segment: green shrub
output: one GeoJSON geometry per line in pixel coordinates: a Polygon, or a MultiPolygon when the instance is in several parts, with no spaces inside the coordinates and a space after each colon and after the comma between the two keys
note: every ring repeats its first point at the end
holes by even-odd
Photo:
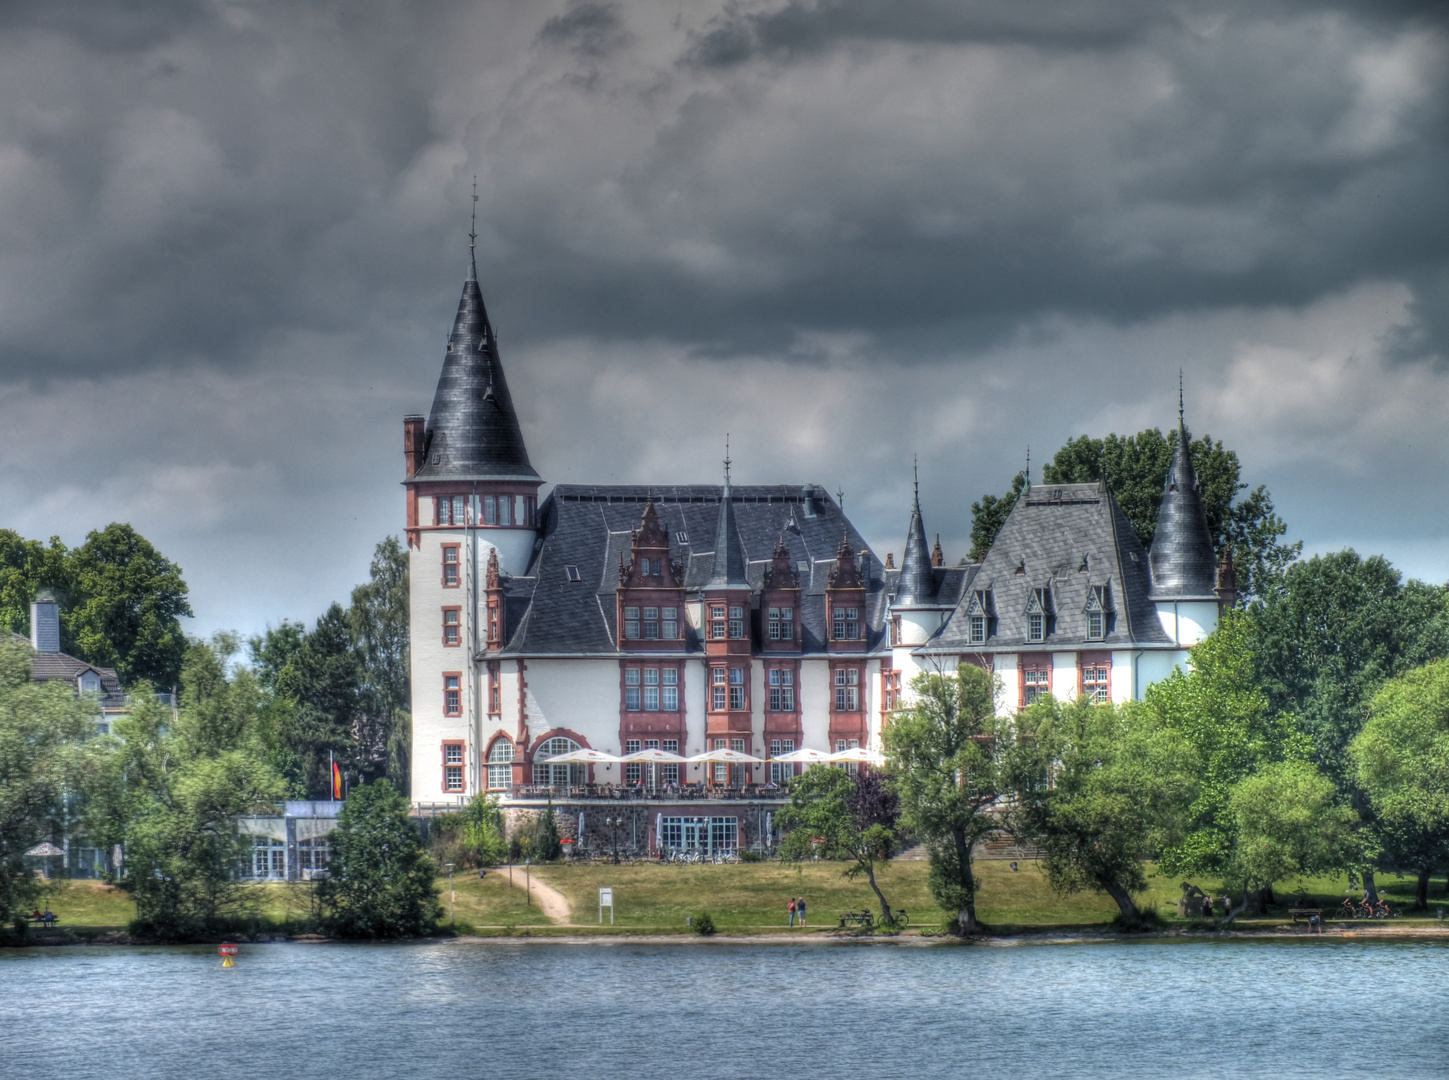
{"type": "Polygon", "coordinates": [[[704,910],[692,916],[692,928],[697,935],[704,936],[714,935],[717,931],[714,923],[709,913],[704,910]]]}
{"type": "Polygon", "coordinates": [[[740,852],[740,860],[744,863],[752,863],[763,862],[765,858],[761,852],[750,850],[740,852]]]}

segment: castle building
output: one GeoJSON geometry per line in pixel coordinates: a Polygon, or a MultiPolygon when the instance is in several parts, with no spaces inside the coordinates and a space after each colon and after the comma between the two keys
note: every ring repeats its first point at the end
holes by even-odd
{"type": "Polygon", "coordinates": [[[520,805],[551,792],[581,797],[589,785],[638,786],[658,796],[630,825],[641,845],[697,846],[705,834],[729,846],[751,842],[769,826],[679,800],[704,785],[772,790],[801,767],[774,759],[798,749],[880,748],[880,732],[918,674],[975,662],[1000,675],[1002,711],[1020,708],[1044,693],[1127,701],[1186,661],[1187,649],[1215,627],[1224,593],[1182,425],[1152,549],[1146,552],[1110,492],[1101,484],[1029,485],[982,562],[946,567],[939,544],[929,550],[917,491],[899,569],[882,563],[819,484],[736,485],[725,468],[722,485],[657,486],[556,484],[541,502],[542,478],[530,462],[473,265],[469,267],[430,415],[404,418],[406,529],[411,575],[413,798],[419,804],[455,802],[486,790],[520,805]],[[553,763],[551,759],[581,748],[619,755],[652,748],[684,755],[729,748],[764,760],[762,764],[553,763]]]}

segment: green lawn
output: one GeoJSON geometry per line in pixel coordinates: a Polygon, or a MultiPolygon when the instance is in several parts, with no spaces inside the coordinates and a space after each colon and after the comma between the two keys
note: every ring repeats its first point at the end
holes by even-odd
{"type": "MultiPolygon", "coordinates": [[[[533,867],[534,876],[562,892],[572,902],[574,923],[586,926],[596,923],[598,887],[614,887],[616,927],[623,932],[686,933],[685,917],[706,909],[722,932],[786,931],[786,903],[792,895],[808,899],[810,929],[835,926],[839,911],[879,905],[863,879],[844,879],[842,864],[821,862],[796,865],[768,862],[719,866],[559,864],[533,867]]],[[[1108,898],[1086,894],[1055,896],[1038,864],[1024,861],[1014,873],[1006,862],[977,862],[980,885],[978,916],[997,929],[1105,925],[1117,912],[1108,898]]],[[[509,886],[507,870],[490,870],[482,880],[473,873],[455,875],[457,928],[488,933],[507,928],[542,928],[550,925],[537,906],[527,906],[523,890],[509,886]]],[[[61,920],[61,929],[85,933],[124,929],[135,913],[128,894],[96,881],[56,882],[46,901],[61,920]]],[[[948,918],[930,899],[925,861],[892,863],[879,876],[891,905],[909,910],[913,927],[938,926],[948,918]]],[[[274,883],[247,886],[245,892],[261,915],[279,924],[301,924],[309,912],[310,885],[274,883]]],[[[1149,877],[1149,890],[1138,902],[1154,905],[1169,923],[1176,923],[1177,879],[1149,877]]],[[[1347,890],[1346,878],[1305,881],[1308,892],[1327,912],[1335,909],[1347,890]]],[[[1381,874],[1377,883],[1395,905],[1406,909],[1413,899],[1414,879],[1381,874]]],[[[1431,888],[1429,918],[1449,902],[1439,878],[1431,888]]],[[[1276,908],[1266,920],[1239,920],[1244,926],[1281,924],[1287,916],[1276,908]]],[[[1299,882],[1284,882],[1276,890],[1284,903],[1296,896],[1299,882]]],[[[437,880],[446,924],[448,903],[446,875],[437,880]]],[[[1215,895],[1222,895],[1221,882],[1196,882],[1215,895]]]]}

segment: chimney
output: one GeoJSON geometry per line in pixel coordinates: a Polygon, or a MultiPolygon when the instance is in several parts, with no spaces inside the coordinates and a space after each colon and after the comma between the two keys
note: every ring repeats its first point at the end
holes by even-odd
{"type": "Polygon", "coordinates": [[[60,653],[60,630],[58,604],[55,598],[49,592],[40,592],[31,606],[31,643],[36,653],[55,654],[60,653]]]}
{"type": "Polygon", "coordinates": [[[1232,549],[1230,545],[1225,550],[1218,566],[1215,592],[1218,598],[1220,615],[1235,606],[1237,597],[1235,571],[1232,554],[1232,549]]]}
{"type": "Polygon", "coordinates": [[[409,415],[404,418],[404,446],[406,477],[413,477],[424,463],[425,447],[425,418],[420,415],[409,415]]]}

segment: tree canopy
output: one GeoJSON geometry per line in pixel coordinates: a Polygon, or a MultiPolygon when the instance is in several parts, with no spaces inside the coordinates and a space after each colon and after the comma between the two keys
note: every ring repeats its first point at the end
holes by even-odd
{"type": "Polygon", "coordinates": [[[967,663],[954,675],[921,674],[912,683],[914,704],[895,714],[884,733],[889,763],[896,777],[905,822],[929,844],[931,862],[930,881],[932,892],[943,909],[956,912],[959,931],[973,934],[978,928],[975,910],[977,885],[972,869],[974,846],[1001,826],[991,808],[1010,788],[1004,751],[1011,734],[1009,721],[995,714],[995,676],[967,663]]]}
{"type": "Polygon", "coordinates": [[[176,685],[187,644],[179,619],[192,615],[181,570],[128,524],[114,524],[90,533],[82,545],[70,551],[54,536],[47,547],[0,529],[0,619],[5,627],[20,634],[29,634],[30,604],[42,588],[54,591],[61,606],[61,649],[95,665],[115,668],[125,686],[144,680],[166,690],[176,685]]]}
{"type": "Polygon", "coordinates": [[[1008,818],[1015,836],[1042,849],[1049,881],[1059,894],[1090,890],[1110,895],[1128,921],[1140,915],[1131,894],[1146,889],[1144,863],[1181,840],[1196,787],[1197,756],[1190,744],[1159,725],[1151,712],[1137,704],[1096,704],[1083,697],[1066,704],[1049,696],[1036,701],[1019,718],[1011,758],[1015,805],[1008,818]]]}
{"type": "MultiPolygon", "coordinates": [[[[1210,532],[1216,549],[1234,546],[1238,593],[1246,599],[1268,590],[1301,551],[1301,544],[1284,545],[1281,541],[1287,525],[1278,517],[1267,489],[1261,486],[1240,497],[1247,487],[1240,479],[1240,463],[1235,452],[1206,436],[1189,442],[1189,449],[1202,493],[1210,532]]],[[[1152,428],[1127,437],[1111,434],[1099,439],[1084,435],[1067,440],[1042,470],[1043,482],[1050,484],[1106,482],[1145,547],[1150,547],[1178,433],[1152,428]]],[[[972,560],[983,558],[1026,485],[1026,473],[1019,473],[1004,496],[985,495],[973,505],[972,560]]]]}

